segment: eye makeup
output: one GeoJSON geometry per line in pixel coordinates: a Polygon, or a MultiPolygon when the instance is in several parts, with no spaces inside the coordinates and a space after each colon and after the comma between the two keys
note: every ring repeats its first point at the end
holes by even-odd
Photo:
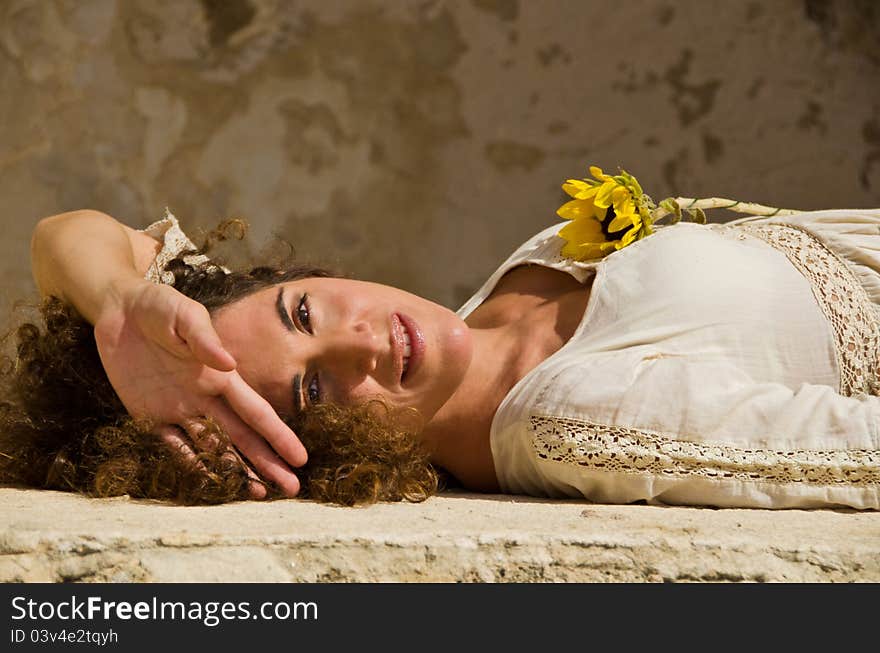
{"type": "MultiPolygon", "coordinates": [[[[280,286],[276,301],[276,309],[280,319],[285,328],[291,332],[301,331],[312,336],[311,313],[307,293],[303,293],[294,312],[296,324],[287,309],[284,300],[284,288],[280,286]],[[301,317],[304,312],[305,318],[301,317]]],[[[319,375],[315,373],[307,385],[306,389],[308,404],[313,405],[322,401],[322,394],[319,375]]],[[[302,382],[303,384],[303,375],[298,372],[292,379],[293,402],[296,412],[301,412],[304,407],[302,382]]]]}

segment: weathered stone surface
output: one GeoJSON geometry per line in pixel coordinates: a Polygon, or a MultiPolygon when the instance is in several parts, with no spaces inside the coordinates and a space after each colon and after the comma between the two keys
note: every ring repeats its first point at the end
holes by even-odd
{"type": "Polygon", "coordinates": [[[770,511],[641,506],[604,506],[572,501],[547,501],[524,497],[447,493],[420,504],[383,504],[362,508],[345,508],[298,501],[240,503],[214,507],[180,507],[126,499],[97,500],[64,493],[0,488],[0,582],[176,582],[214,581],[269,582],[425,582],[710,582],[733,581],[782,582],[880,582],[880,514],[843,511],[770,511]]]}

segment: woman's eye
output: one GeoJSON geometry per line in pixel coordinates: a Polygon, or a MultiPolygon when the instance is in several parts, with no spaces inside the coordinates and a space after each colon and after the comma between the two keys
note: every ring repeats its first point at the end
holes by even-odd
{"type": "Polygon", "coordinates": [[[307,387],[307,394],[310,405],[314,405],[321,402],[321,395],[319,379],[317,374],[315,374],[307,387]]]}
{"type": "Polygon", "coordinates": [[[312,328],[310,318],[310,311],[307,294],[303,294],[296,310],[298,320],[302,326],[308,333],[312,333],[312,328]]]}

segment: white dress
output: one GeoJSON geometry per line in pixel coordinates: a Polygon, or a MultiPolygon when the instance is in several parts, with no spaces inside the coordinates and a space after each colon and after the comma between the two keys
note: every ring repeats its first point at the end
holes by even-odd
{"type": "Polygon", "coordinates": [[[555,497],[580,497],[603,503],[635,502],[768,508],[848,507],[880,510],[880,229],[880,210],[813,211],[783,218],[747,218],[722,225],[679,224],[665,228],[597,262],[576,262],[560,257],[559,224],[545,229],[517,249],[457,313],[465,319],[490,293],[503,274],[518,264],[533,263],[566,271],[582,282],[596,274],[586,312],[570,341],[523,377],[503,399],[490,428],[491,449],[499,484],[504,492],[555,497]]]}

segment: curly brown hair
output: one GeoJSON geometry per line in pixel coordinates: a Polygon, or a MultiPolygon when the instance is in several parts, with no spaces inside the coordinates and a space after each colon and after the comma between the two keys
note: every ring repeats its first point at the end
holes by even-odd
{"type": "MultiPolygon", "coordinates": [[[[249,479],[242,461],[230,451],[230,439],[215,423],[206,420],[207,436],[190,443],[197,457],[182,456],[151,431],[150,424],[131,419],[108,380],[97,351],[92,328],[71,306],[51,296],[42,302],[37,319],[28,320],[9,331],[3,341],[14,340],[15,355],[3,357],[0,366],[0,482],[50,489],[77,491],[92,496],[129,496],[169,500],[184,504],[217,503],[248,498],[249,479]]],[[[413,409],[393,408],[379,399],[358,406],[318,405],[303,411],[295,420],[285,419],[310,453],[307,465],[296,470],[302,485],[301,497],[347,505],[380,501],[423,500],[437,491],[440,479],[419,437],[418,416],[413,409]]],[[[179,257],[165,266],[174,276],[173,287],[214,311],[272,285],[302,278],[343,276],[321,267],[299,263],[228,272],[214,263],[192,266],[179,257]]],[[[246,229],[241,221],[227,221],[208,234],[200,254],[237,231],[239,240],[246,229]]],[[[278,487],[266,482],[269,498],[281,497],[278,487]]]]}

